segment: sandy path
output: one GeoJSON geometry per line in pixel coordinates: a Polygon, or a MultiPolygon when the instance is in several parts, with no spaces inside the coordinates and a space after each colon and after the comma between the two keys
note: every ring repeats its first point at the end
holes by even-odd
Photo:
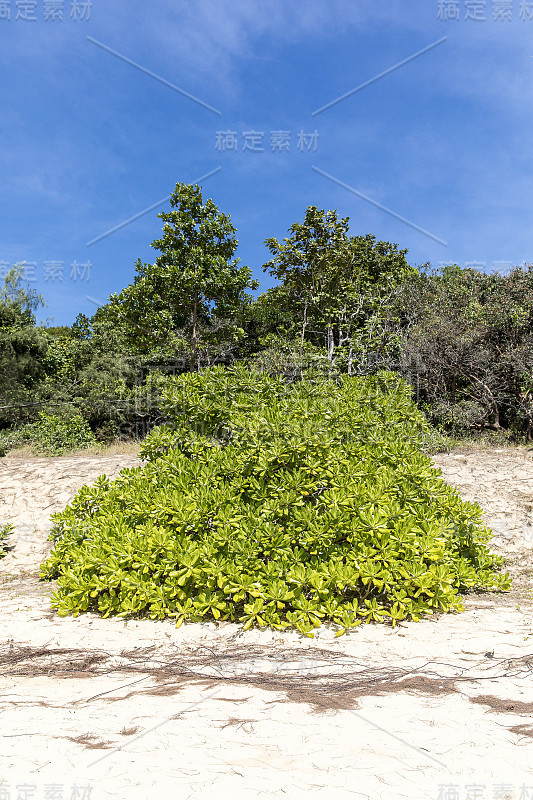
{"type": "Polygon", "coordinates": [[[0,461],[0,523],[13,522],[17,527],[13,550],[0,563],[0,797],[58,800],[87,797],[97,800],[112,798],[302,798],[310,793],[321,798],[423,798],[433,800],[529,800],[533,795],[533,544],[531,511],[533,504],[533,454],[529,450],[436,456],[444,478],[459,487],[463,498],[481,502],[488,524],[495,528],[494,548],[505,554],[516,585],[508,595],[474,595],[466,600],[467,612],[399,627],[365,626],[338,640],[326,629],[311,641],[293,633],[243,632],[237,625],[187,625],[177,630],[169,622],[103,620],[94,615],[60,619],[49,611],[48,595],[53,587],[37,581],[38,565],[46,553],[50,514],[64,507],[78,488],[104,472],[110,477],[138,462],[132,455],[0,461]],[[15,787],[35,787],[32,794],[15,787]]]}

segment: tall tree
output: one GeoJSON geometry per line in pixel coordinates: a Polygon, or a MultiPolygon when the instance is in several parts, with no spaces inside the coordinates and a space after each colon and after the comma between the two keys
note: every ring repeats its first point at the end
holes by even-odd
{"type": "Polygon", "coordinates": [[[395,337],[379,323],[384,317],[383,308],[398,285],[416,272],[406,261],[406,250],[399,250],[397,245],[375,240],[373,235],[349,236],[349,218],[338,219],[336,211],[326,211],[310,206],[306,211],[303,223],[295,223],[289,230],[290,236],[281,242],[272,237],[264,242],[274,257],[262,268],[268,271],[282,283],[270,292],[272,305],[291,310],[293,319],[297,314],[301,347],[306,340],[315,341],[322,340],[330,364],[344,359],[347,372],[360,371],[355,362],[364,360],[367,365],[378,360],[378,350],[395,337]]]}
{"type": "Polygon", "coordinates": [[[189,371],[198,368],[201,346],[218,345],[222,339],[236,339],[241,332],[237,319],[240,310],[251,300],[245,290],[257,288],[258,283],[252,280],[250,268],[238,266],[239,260],[233,258],[238,244],[230,217],[220,212],[211,198],[203,202],[200,186],[178,183],[171,197],[172,211],[158,215],[164,222],[162,237],[151,243],[160,254],[153,265],[137,261],[134,283],[110,298],[110,309],[126,327],[133,342],[145,353],[159,347],[187,351],[189,371]]]}
{"type": "Polygon", "coordinates": [[[25,287],[22,277],[22,266],[16,266],[8,272],[0,289],[0,428],[25,419],[34,399],[33,394],[38,383],[45,374],[47,366],[48,342],[42,329],[36,327],[34,313],[39,306],[44,304],[43,298],[33,290],[25,287]]]}

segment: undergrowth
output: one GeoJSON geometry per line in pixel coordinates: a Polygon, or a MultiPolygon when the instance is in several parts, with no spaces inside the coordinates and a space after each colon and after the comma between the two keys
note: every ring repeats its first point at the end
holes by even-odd
{"type": "Polygon", "coordinates": [[[0,456],[4,456],[9,452],[17,448],[28,447],[35,455],[50,456],[64,455],[71,451],[87,449],[96,446],[97,442],[87,422],[78,414],[74,413],[67,416],[60,416],[42,411],[36,422],[29,423],[16,429],[0,432],[0,456]]]}

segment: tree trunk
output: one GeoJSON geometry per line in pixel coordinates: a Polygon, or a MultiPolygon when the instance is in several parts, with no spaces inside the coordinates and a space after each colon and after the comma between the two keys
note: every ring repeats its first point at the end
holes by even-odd
{"type": "Polygon", "coordinates": [[[303,360],[303,353],[305,338],[306,329],[308,324],[308,305],[306,300],[305,302],[302,323],[301,335],[300,348],[300,379],[303,380],[304,371],[303,360]]]}
{"type": "Polygon", "coordinates": [[[334,337],[334,332],[332,326],[328,324],[327,331],[327,356],[329,361],[332,362],[333,360],[335,346],[334,337]]]}
{"type": "Polygon", "coordinates": [[[353,350],[351,342],[350,341],[348,360],[348,375],[350,376],[352,375],[353,365],[353,350]]]}
{"type": "MultiPolygon", "coordinates": [[[[488,427],[494,430],[501,430],[499,406],[492,392],[486,383],[474,375],[467,375],[461,370],[458,371],[468,380],[473,380],[483,388],[491,406],[493,417],[494,415],[494,421],[492,425],[487,425],[484,427],[488,427]]],[[[475,401],[476,397],[470,391],[469,393],[475,401]]]]}
{"type": "Polygon", "coordinates": [[[191,373],[195,371],[197,346],[197,327],[198,305],[198,295],[196,292],[194,298],[192,316],[192,327],[191,348],[191,352],[189,368],[191,373]]]}

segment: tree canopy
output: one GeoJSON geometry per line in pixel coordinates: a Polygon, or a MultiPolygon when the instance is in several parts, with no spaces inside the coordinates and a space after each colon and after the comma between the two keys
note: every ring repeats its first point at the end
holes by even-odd
{"type": "Polygon", "coordinates": [[[200,187],[178,183],[170,199],[172,210],[158,215],[164,222],[162,237],[151,243],[160,254],[152,265],[137,260],[135,281],[118,294],[110,298],[109,309],[125,327],[131,341],[144,353],[162,348],[187,362],[190,371],[197,369],[202,360],[204,345],[227,347],[244,334],[238,323],[239,314],[250,300],[245,290],[258,288],[248,266],[239,266],[239,260],[234,258],[238,243],[230,217],[220,212],[212,199],[203,200],[200,187]]]}
{"type": "Polygon", "coordinates": [[[289,228],[290,236],[280,242],[274,238],[268,238],[265,243],[273,257],[263,268],[282,283],[269,292],[267,303],[290,312],[293,333],[298,332],[302,346],[306,340],[323,343],[328,360],[332,363],[344,358],[348,373],[352,374],[356,360],[361,357],[363,329],[372,321],[374,360],[382,344],[375,323],[379,317],[381,307],[398,285],[416,272],[406,261],[407,250],[399,250],[398,245],[376,240],[372,234],[349,236],[349,218],[339,219],[336,211],[325,211],[311,205],[306,211],[303,223],[295,223],[289,228]]]}
{"type": "Polygon", "coordinates": [[[22,279],[22,266],[16,266],[8,272],[0,289],[0,426],[20,421],[25,418],[24,406],[31,404],[33,388],[45,377],[47,366],[48,342],[42,330],[35,326],[35,310],[44,303],[43,298],[33,290],[26,288],[22,279]]]}
{"type": "Polygon", "coordinates": [[[0,440],[28,422],[33,423],[40,412],[83,417],[98,438],[107,442],[117,436],[141,438],[162,420],[160,384],[166,374],[202,371],[213,364],[228,365],[240,362],[288,382],[373,374],[382,369],[394,371],[410,383],[418,404],[435,426],[453,435],[493,430],[496,437],[533,437],[533,266],[516,267],[509,275],[489,274],[452,265],[438,272],[408,265],[407,250],[369,234],[352,233],[349,219],[311,205],[306,209],[303,220],[290,225],[286,239],[267,238],[265,243],[271,257],[263,267],[278,284],[255,298],[250,292],[258,287],[249,268],[239,264],[235,226],[210,198],[204,201],[200,187],[177,183],[171,198],[171,211],[158,215],[163,222],[161,236],[151,243],[157,254],[153,264],[137,261],[131,284],[115,295],[90,318],[80,314],[71,326],[39,327],[35,312],[44,299],[22,281],[22,266],[10,271],[0,287],[0,432],[0,440]]]}

